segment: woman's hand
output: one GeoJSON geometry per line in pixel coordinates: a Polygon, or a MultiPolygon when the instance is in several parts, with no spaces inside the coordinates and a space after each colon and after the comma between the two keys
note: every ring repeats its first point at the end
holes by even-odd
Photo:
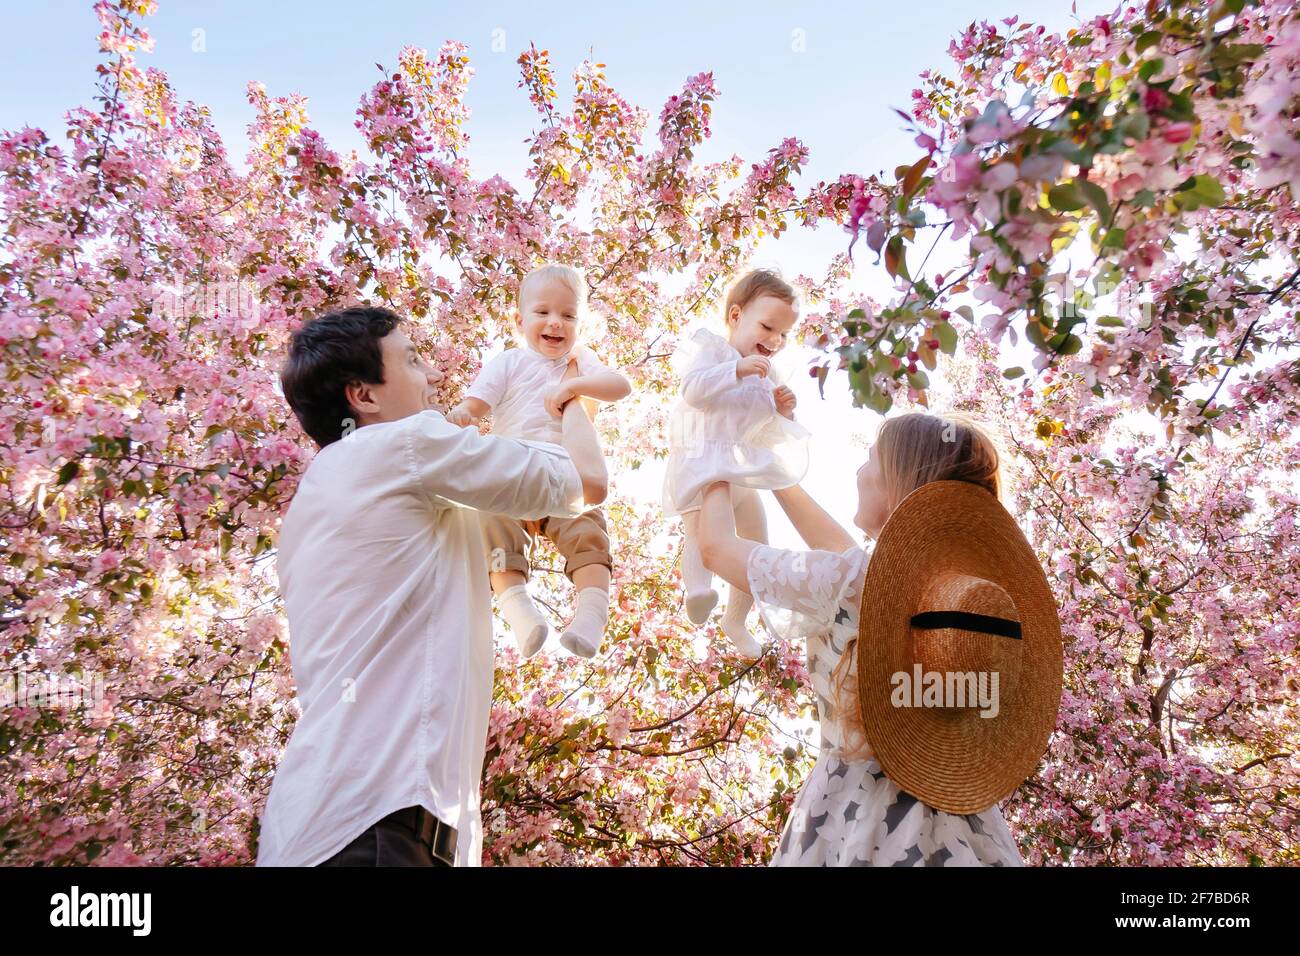
{"type": "Polygon", "coordinates": [[[736,368],[737,379],[742,379],[747,376],[769,376],[771,369],[771,365],[768,359],[760,355],[750,355],[738,360],[736,368]]]}
{"type": "Polygon", "coordinates": [[[788,386],[783,385],[774,390],[773,397],[778,413],[790,420],[794,419],[794,411],[797,401],[795,394],[788,386]]]}

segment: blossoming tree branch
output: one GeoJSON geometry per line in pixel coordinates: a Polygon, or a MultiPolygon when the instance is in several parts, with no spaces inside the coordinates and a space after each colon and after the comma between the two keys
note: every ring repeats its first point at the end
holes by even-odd
{"type": "MultiPolygon", "coordinates": [[[[248,85],[254,114],[242,163],[232,161],[205,108],[181,99],[161,72],[141,66],[152,0],[101,0],[99,96],[56,133],[27,126],[0,139],[0,343],[4,349],[0,411],[0,650],[6,671],[94,674],[107,690],[101,706],[74,710],[32,705],[0,709],[0,859],[10,863],[250,863],[259,812],[296,713],[271,561],[279,519],[311,450],[273,384],[290,331],[326,308],[363,300],[409,315],[412,334],[441,370],[449,408],[508,329],[512,282],[544,258],[585,264],[600,329],[591,344],[633,381],[633,398],[595,419],[615,472],[662,455],[676,334],[711,310],[760,242],[796,226],[851,229],[857,237],[815,277],[799,277],[809,302],[798,332],[826,356],[808,371],[874,411],[929,401],[929,373],[944,368],[956,405],[1001,419],[1013,442],[1015,506],[1053,578],[1066,634],[1066,700],[1043,768],[1011,800],[1008,820],[1030,863],[1296,862],[1294,685],[1300,557],[1295,521],[1297,215],[1300,30],[1292,3],[1176,2],[1127,7],[1058,36],[1024,23],[976,24],[953,44],[954,79],[929,72],[909,115],[921,154],[893,178],[847,173],[832,183],[800,184],[808,150],[787,138],[755,160],[700,161],[717,90],[708,72],[689,78],[654,116],[620,98],[597,63],[579,65],[564,98],[546,50],[520,55],[520,89],[536,109],[524,181],[478,176],[468,162],[470,60],[462,44],[402,52],[361,98],[356,121],[365,152],[342,156],[312,127],[305,100],[248,85]],[[850,280],[882,267],[898,284],[890,303],[859,302],[850,280]],[[1000,349],[1020,334],[1038,350],[1032,374],[1005,366],[1000,349]],[[958,266],[926,271],[938,243],[955,247],[958,266]]],[[[715,634],[701,643],[677,604],[679,537],[641,502],[617,495],[606,505],[617,561],[607,651],[594,666],[547,655],[499,670],[482,797],[489,862],[737,863],[765,861],[814,753],[792,726],[810,707],[803,647],[779,642],[758,662],[739,662],[715,634]]]]}

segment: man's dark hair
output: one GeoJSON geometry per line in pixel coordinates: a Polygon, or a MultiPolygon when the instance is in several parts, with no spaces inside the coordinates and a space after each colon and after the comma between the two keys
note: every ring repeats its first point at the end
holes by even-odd
{"type": "Polygon", "coordinates": [[[400,323],[400,317],[388,309],[369,307],[351,307],[325,314],[307,322],[292,335],[288,355],[279,375],[283,393],[303,428],[322,448],[341,439],[347,418],[357,424],[358,414],[347,401],[344,388],[350,383],[383,384],[382,339],[400,323]]]}

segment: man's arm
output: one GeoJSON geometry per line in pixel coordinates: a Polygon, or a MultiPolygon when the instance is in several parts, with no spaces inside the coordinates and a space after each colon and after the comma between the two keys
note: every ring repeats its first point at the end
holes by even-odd
{"type": "MultiPolygon", "coordinates": [[[[582,473],[568,453],[553,444],[481,435],[477,429],[457,427],[437,413],[421,412],[405,431],[407,464],[419,485],[431,498],[450,504],[526,519],[579,514],[603,500],[607,484],[602,485],[594,475],[582,473]]],[[[574,444],[582,455],[590,454],[583,435],[578,435],[574,444]]],[[[581,409],[576,407],[577,416],[591,426],[581,409]]],[[[584,458],[584,467],[590,470],[590,462],[584,458]]]]}

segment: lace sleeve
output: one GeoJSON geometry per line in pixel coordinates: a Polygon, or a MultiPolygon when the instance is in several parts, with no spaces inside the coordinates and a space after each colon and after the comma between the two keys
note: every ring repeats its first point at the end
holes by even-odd
{"type": "Polygon", "coordinates": [[[759,544],[751,551],[747,566],[747,576],[751,593],[764,625],[773,637],[781,639],[805,639],[828,632],[835,621],[844,596],[864,572],[865,552],[855,546],[841,553],[825,550],[788,550],[759,544]]]}

